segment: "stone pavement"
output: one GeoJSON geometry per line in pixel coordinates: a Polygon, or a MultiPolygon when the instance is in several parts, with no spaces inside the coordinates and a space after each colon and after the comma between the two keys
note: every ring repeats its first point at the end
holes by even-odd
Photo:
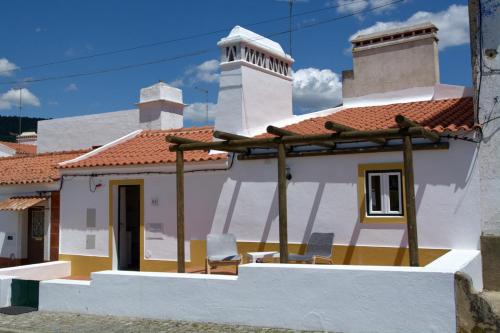
{"type": "Polygon", "coordinates": [[[46,312],[32,312],[13,316],[0,314],[0,333],[51,332],[49,333],[78,332],[118,332],[122,333],[143,332],[186,332],[190,333],[207,332],[267,333],[271,333],[298,332],[298,331],[267,328],[261,328],[245,326],[238,326],[172,321],[119,317],[87,315],[46,312]]]}

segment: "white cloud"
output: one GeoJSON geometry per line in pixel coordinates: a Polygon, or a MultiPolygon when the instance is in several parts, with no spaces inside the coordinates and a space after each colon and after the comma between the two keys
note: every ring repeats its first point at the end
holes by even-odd
{"type": "Polygon", "coordinates": [[[315,111],[325,108],[337,106],[342,102],[342,85],[340,76],[328,69],[321,70],[316,68],[304,68],[293,73],[293,99],[294,105],[300,113],[315,111]]]}
{"type": "Polygon", "coordinates": [[[29,106],[40,107],[40,101],[37,96],[36,96],[30,91],[26,88],[22,88],[21,90],[15,89],[11,89],[5,93],[0,96],[0,109],[9,109],[13,107],[17,107],[19,103],[20,93],[22,93],[21,98],[23,106],[29,106]]]}
{"type": "Polygon", "coordinates": [[[170,81],[170,85],[178,87],[188,85],[192,85],[196,83],[211,83],[218,82],[219,78],[219,61],[215,59],[211,59],[204,62],[199,65],[191,67],[186,70],[181,77],[171,82],[170,81]]]}
{"type": "Polygon", "coordinates": [[[446,10],[435,13],[420,11],[412,15],[411,17],[404,21],[397,21],[379,22],[367,28],[361,30],[351,36],[351,39],[360,34],[367,34],[384,30],[402,27],[407,25],[411,25],[430,21],[438,27],[439,48],[442,50],[448,47],[466,44],[469,42],[469,23],[467,6],[463,5],[452,5],[446,10]]]}
{"type": "Polygon", "coordinates": [[[66,86],[64,90],[67,92],[71,92],[76,91],[79,89],[77,85],[75,83],[71,83],[67,86],[66,86]]]}
{"type": "Polygon", "coordinates": [[[213,121],[215,118],[215,103],[194,103],[189,105],[184,108],[184,118],[196,122],[206,122],[206,110],[207,110],[206,106],[208,105],[208,117],[209,121],[213,121]]]}
{"type": "Polygon", "coordinates": [[[8,59],[4,58],[0,58],[0,76],[11,76],[14,70],[18,68],[15,64],[9,61],[8,59]]]}
{"type": "Polygon", "coordinates": [[[358,13],[361,11],[372,9],[374,13],[379,13],[391,10],[396,8],[397,4],[390,4],[395,0],[332,0],[328,2],[328,5],[334,5],[338,6],[337,10],[339,13],[346,14],[358,13]]]}

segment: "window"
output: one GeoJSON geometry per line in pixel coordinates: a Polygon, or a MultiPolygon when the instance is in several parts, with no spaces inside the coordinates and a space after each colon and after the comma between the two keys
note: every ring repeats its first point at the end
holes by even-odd
{"type": "Polygon", "coordinates": [[[358,166],[358,189],[359,219],[361,223],[406,223],[406,219],[404,209],[404,176],[402,163],[385,163],[383,164],[366,164],[358,166]]]}
{"type": "Polygon", "coordinates": [[[366,185],[366,199],[367,207],[366,211],[369,216],[403,216],[402,200],[401,170],[395,170],[393,171],[367,171],[365,179],[366,185]]]}

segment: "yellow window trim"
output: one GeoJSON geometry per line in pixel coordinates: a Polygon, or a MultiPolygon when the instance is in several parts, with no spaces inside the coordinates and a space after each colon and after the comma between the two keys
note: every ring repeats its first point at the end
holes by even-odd
{"type": "Polygon", "coordinates": [[[403,163],[379,163],[375,164],[360,164],[358,167],[358,196],[360,223],[406,223],[405,195],[405,191],[404,187],[405,181],[403,169],[403,163]],[[394,170],[399,169],[402,171],[401,176],[403,196],[403,203],[402,201],[404,216],[367,216],[366,211],[366,205],[365,180],[366,171],[375,171],[394,170]]]}

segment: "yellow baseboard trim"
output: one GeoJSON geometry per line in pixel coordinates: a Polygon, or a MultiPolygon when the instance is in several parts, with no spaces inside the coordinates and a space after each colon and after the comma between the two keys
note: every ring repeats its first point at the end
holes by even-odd
{"type": "Polygon", "coordinates": [[[74,277],[89,277],[92,272],[107,270],[112,270],[112,262],[111,258],[105,257],[89,256],[73,255],[63,254],[59,254],[59,261],[71,261],[71,275],[74,277]]]}

